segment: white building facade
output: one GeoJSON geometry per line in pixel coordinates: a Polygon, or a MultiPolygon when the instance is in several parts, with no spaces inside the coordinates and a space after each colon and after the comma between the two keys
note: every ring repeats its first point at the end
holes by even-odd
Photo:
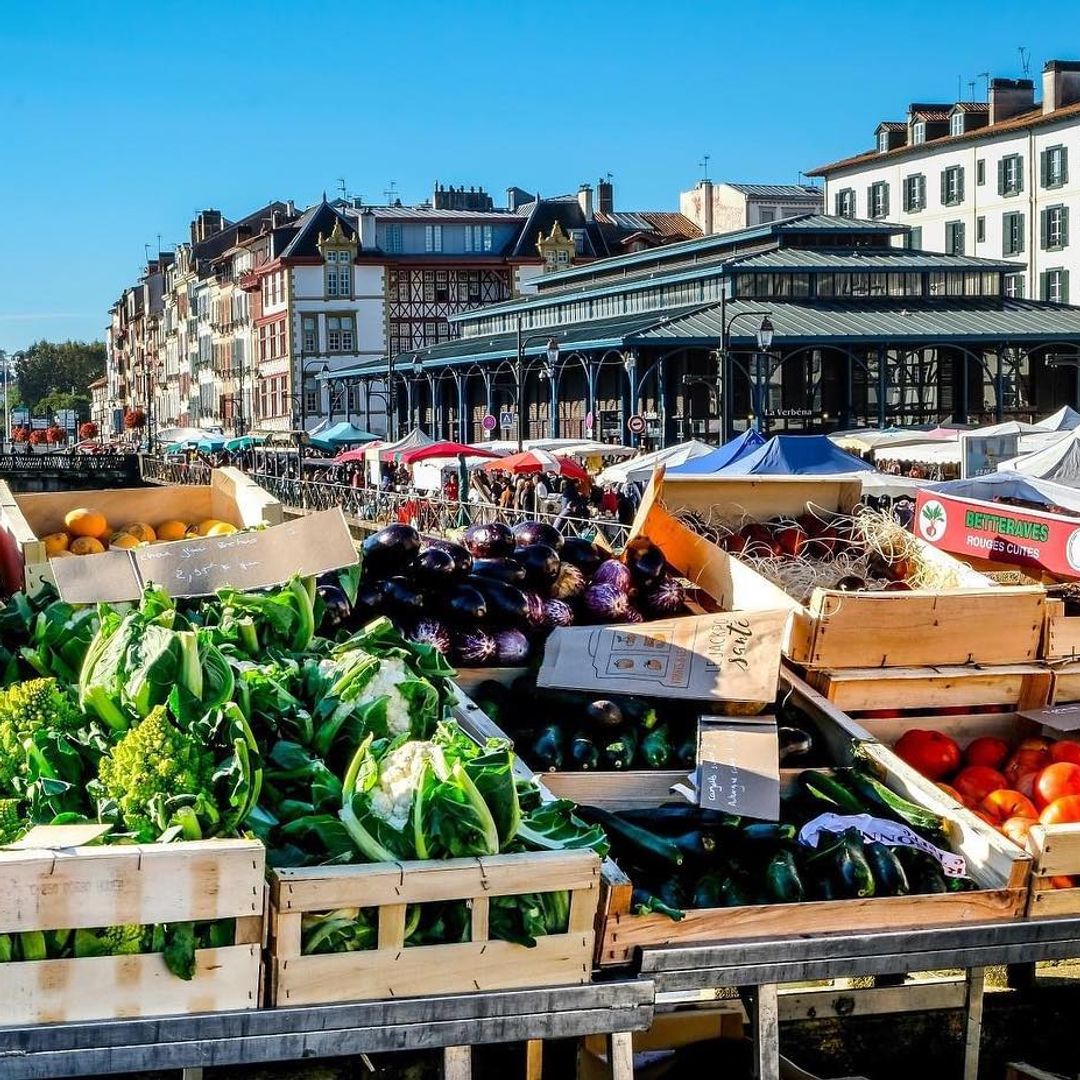
{"type": "Polygon", "coordinates": [[[826,211],[845,217],[879,219],[909,226],[908,246],[925,250],[1027,263],[1025,270],[1006,277],[1007,295],[1067,303],[1080,296],[1080,238],[1073,239],[1071,226],[1080,227],[1080,61],[1049,61],[1043,71],[1043,101],[1037,105],[1032,80],[991,80],[987,103],[961,102],[949,105],[911,105],[906,122],[885,122],[877,126],[873,151],[816,168],[809,174],[824,177],[826,211]]]}
{"type": "Polygon", "coordinates": [[[803,214],[823,212],[823,193],[821,188],[809,185],[718,183],[704,178],[690,191],[680,193],[679,211],[697,226],[702,235],[721,234],[792,218],[803,214]]]}

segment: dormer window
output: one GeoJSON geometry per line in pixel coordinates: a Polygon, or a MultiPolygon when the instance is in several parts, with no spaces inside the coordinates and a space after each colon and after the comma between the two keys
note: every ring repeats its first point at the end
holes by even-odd
{"type": "Polygon", "coordinates": [[[952,114],[950,118],[950,136],[956,136],[964,134],[964,114],[960,110],[952,114]]]}
{"type": "Polygon", "coordinates": [[[921,144],[926,142],[926,123],[923,121],[916,121],[912,127],[912,140],[913,144],[921,144]]]}
{"type": "Polygon", "coordinates": [[[886,153],[890,149],[889,142],[889,134],[887,130],[883,130],[878,133],[878,153],[886,153]]]}
{"type": "Polygon", "coordinates": [[[324,295],[329,298],[351,298],[353,290],[353,266],[358,247],[357,238],[348,236],[343,229],[341,219],[336,217],[333,229],[328,237],[319,234],[317,247],[324,260],[324,295]]]}

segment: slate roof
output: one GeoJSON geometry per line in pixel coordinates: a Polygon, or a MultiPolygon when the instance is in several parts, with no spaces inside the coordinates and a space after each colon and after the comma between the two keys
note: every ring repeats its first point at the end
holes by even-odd
{"type": "Polygon", "coordinates": [[[342,230],[349,239],[358,239],[356,227],[325,200],[304,211],[292,227],[293,235],[281,252],[281,258],[319,257],[318,240],[320,234],[327,236],[333,231],[336,222],[340,221],[342,230]]]}
{"type": "Polygon", "coordinates": [[[818,201],[823,198],[822,188],[806,185],[760,184],[728,183],[723,185],[750,197],[786,200],[797,200],[818,201]]]}
{"type": "Polygon", "coordinates": [[[236,245],[238,232],[241,227],[248,227],[253,234],[258,234],[270,225],[275,211],[282,215],[288,211],[285,202],[274,201],[235,222],[226,221],[222,230],[201,241],[192,244],[192,263],[196,268],[200,277],[207,277],[211,271],[211,263],[231,248],[236,245]]]}
{"type": "Polygon", "coordinates": [[[869,271],[978,270],[1012,272],[1024,270],[1026,263],[898,248],[866,248],[852,249],[784,247],[736,259],[729,264],[733,270],[767,271],[771,272],[821,270],[852,271],[869,271]]]}

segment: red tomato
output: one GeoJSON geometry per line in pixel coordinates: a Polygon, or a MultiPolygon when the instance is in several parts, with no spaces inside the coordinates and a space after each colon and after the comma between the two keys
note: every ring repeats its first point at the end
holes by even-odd
{"type": "Polygon", "coordinates": [[[1007,779],[1015,788],[1017,779],[1024,774],[1032,772],[1038,772],[1051,762],[1048,754],[1037,750],[1016,751],[1009,760],[1004,771],[1007,779]]]}
{"type": "Polygon", "coordinates": [[[1066,761],[1080,764],[1080,742],[1064,739],[1055,743],[1051,748],[1051,757],[1053,762],[1059,762],[1066,761]]]}
{"type": "Polygon", "coordinates": [[[1059,799],[1068,796],[1080,796],[1080,765],[1072,762],[1058,762],[1045,767],[1035,779],[1034,790],[1034,800],[1040,810],[1059,799]]]}
{"type": "Polygon", "coordinates": [[[952,785],[961,795],[977,804],[981,802],[992,792],[1009,786],[1001,773],[987,766],[967,766],[953,778],[952,785]]]}
{"type": "Polygon", "coordinates": [[[1029,832],[1032,825],[1038,820],[1034,818],[1015,816],[1008,819],[999,827],[1001,832],[1020,847],[1026,849],[1029,832]]]}
{"type": "Polygon", "coordinates": [[[939,732],[920,729],[910,729],[904,733],[895,745],[894,749],[898,756],[923,775],[933,780],[941,780],[956,770],[962,761],[958,744],[947,736],[939,732]]]}
{"type": "Polygon", "coordinates": [[[1015,790],[1003,789],[998,789],[989,793],[980,803],[979,808],[996,819],[999,824],[1013,817],[1036,818],[1038,812],[1031,800],[1015,790]]]}
{"type": "Polygon", "coordinates": [[[997,829],[999,825],[999,820],[983,810],[975,808],[971,810],[972,813],[987,824],[997,829]]]}
{"type": "Polygon", "coordinates": [[[997,770],[1001,769],[1009,755],[1009,745],[1005,740],[993,737],[981,737],[976,739],[965,749],[964,757],[967,765],[984,765],[997,770]]]}
{"type": "Polygon", "coordinates": [[[1047,879],[1052,889],[1066,889],[1075,887],[1077,879],[1073,876],[1061,875],[1056,875],[1047,879]]]}
{"type": "Polygon", "coordinates": [[[1043,809],[1039,817],[1039,823],[1045,825],[1080,822],[1080,795],[1067,795],[1052,802],[1043,809]]]}

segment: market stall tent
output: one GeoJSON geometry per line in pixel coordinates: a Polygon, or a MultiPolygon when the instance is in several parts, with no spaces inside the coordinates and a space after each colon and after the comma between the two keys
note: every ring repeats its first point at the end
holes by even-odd
{"type": "Polygon", "coordinates": [[[600,473],[596,482],[601,485],[620,485],[627,482],[646,483],[652,475],[655,468],[659,465],[671,467],[711,452],[717,448],[697,440],[692,440],[629,459],[610,466],[600,473]]]}
{"type": "Polygon", "coordinates": [[[748,455],[765,443],[764,437],[754,429],[748,430],[707,454],[693,458],[681,464],[668,467],[666,471],[668,475],[706,475],[718,472],[730,464],[748,455]]]}
{"type": "Polygon", "coordinates": [[[1080,413],[1066,405],[1056,412],[1031,426],[1035,429],[1045,432],[1053,432],[1072,431],[1080,426],[1080,413]]]}
{"type": "Polygon", "coordinates": [[[310,443],[320,449],[332,451],[340,448],[375,441],[376,435],[358,428],[350,422],[343,421],[310,436],[310,443]]]}
{"type": "Polygon", "coordinates": [[[746,456],[734,461],[716,472],[721,477],[748,475],[841,475],[874,470],[872,465],[838,448],[824,436],[779,435],[772,438],[746,456]]]}
{"type": "Polygon", "coordinates": [[[990,502],[1004,499],[1017,500],[1049,508],[1054,506],[1080,513],[1080,492],[1075,488],[1036,477],[1027,476],[1016,471],[1004,470],[971,478],[939,483],[931,483],[924,485],[930,490],[937,491],[960,498],[971,498],[990,502]]]}
{"type": "Polygon", "coordinates": [[[1077,429],[1044,449],[999,463],[999,470],[1016,472],[1027,476],[1051,481],[1075,488],[1080,486],[1080,429],[1077,429]]]}

